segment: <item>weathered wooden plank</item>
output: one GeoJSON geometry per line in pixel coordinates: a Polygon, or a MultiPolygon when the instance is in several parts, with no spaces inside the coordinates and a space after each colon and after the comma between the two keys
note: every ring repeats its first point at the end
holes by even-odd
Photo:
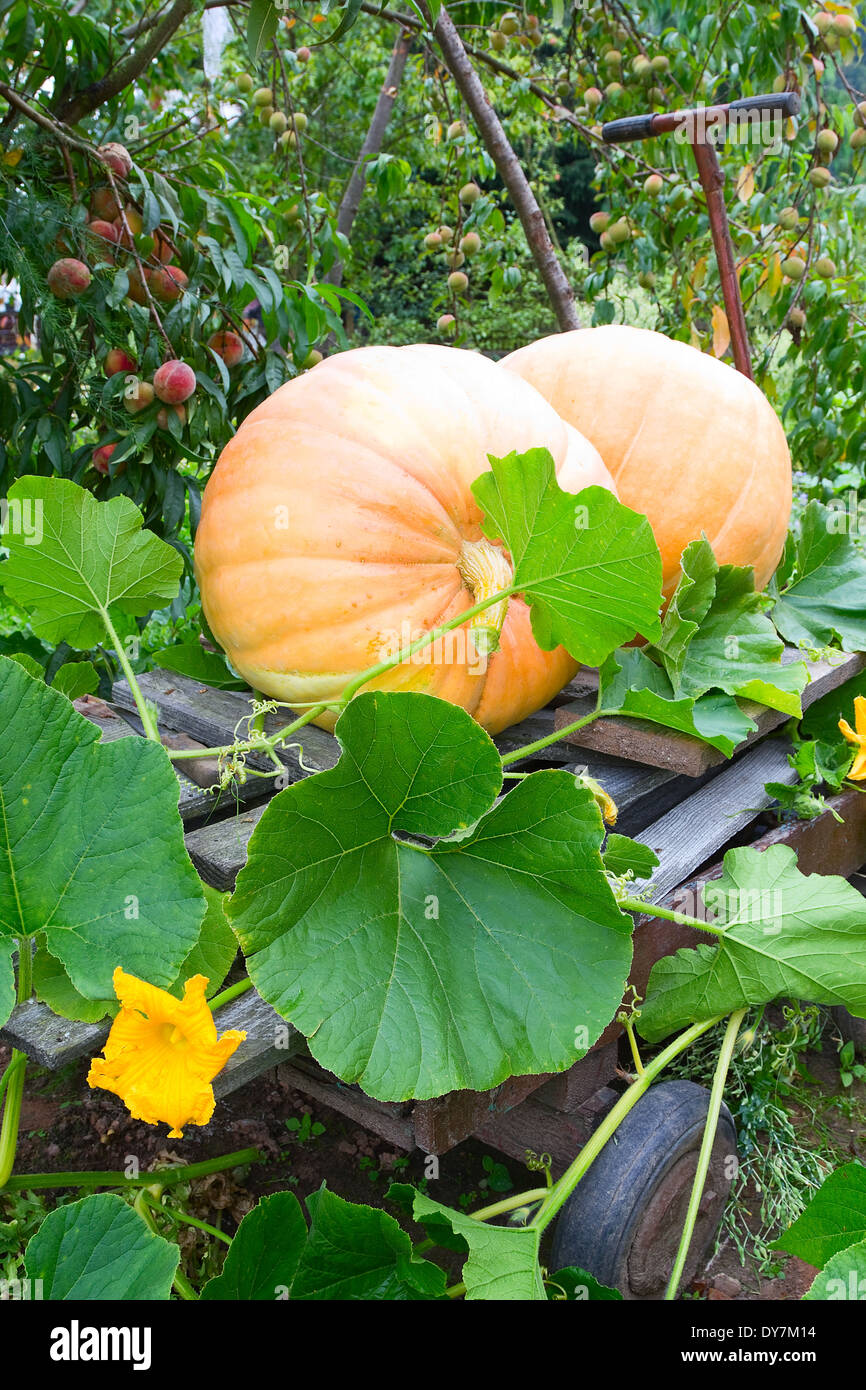
{"type": "Polygon", "coordinates": [[[763,786],[768,780],[792,784],[798,779],[788,762],[789,742],[773,738],[751,750],[728,766],[709,782],[634,837],[653,849],[661,861],[650,882],[651,900],[657,901],[672,888],[686,879],[701,865],[709,861],[724,845],[748,826],[773,800],[763,786]]]}
{"type": "Polygon", "coordinates": [[[285,1062],[295,1055],[306,1051],[306,1039],[261,998],[253,988],[218,1009],[214,1016],[218,1034],[234,1029],[246,1032],[246,1039],[239,1046],[222,1071],[214,1080],[214,1094],[218,1099],[232,1092],[270,1068],[285,1062]]]}
{"type": "Polygon", "coordinates": [[[15,1007],[7,1022],[0,1030],[0,1041],[23,1052],[39,1065],[56,1070],[85,1056],[98,1054],[109,1031],[108,1023],[86,1024],[60,1018],[45,1005],[32,999],[15,1007]]]}
{"type": "MultiPolygon", "coordinates": [[[[206,747],[218,747],[233,743],[236,727],[252,712],[249,700],[240,692],[214,690],[171,671],[155,670],[138,677],[144,695],[155,702],[166,725],[174,730],[191,735],[206,747]]],[[[339,758],[339,746],[334,736],[311,725],[299,730],[293,745],[279,750],[278,754],[292,781],[308,772],[333,767],[339,758]]],[[[118,681],[113,688],[114,699],[121,708],[129,709],[135,706],[127,681],[118,681]]],[[[267,715],[264,722],[265,731],[271,734],[291,721],[290,711],[267,715]]],[[[264,767],[267,762],[250,758],[252,765],[264,767]]],[[[245,728],[241,725],[240,736],[245,738],[245,728]]]]}
{"type": "MultiPolygon", "coordinates": [[[[603,719],[565,737],[565,742],[695,777],[727,761],[724,755],[700,740],[662,728],[647,721],[612,717],[603,719]]],[[[843,655],[834,663],[805,661],[812,679],[801,697],[804,710],[822,696],[837,688],[866,666],[866,653],[843,655]]],[[[742,701],[743,710],[757,723],[757,729],[740,745],[741,751],[786,722],[789,716],[752,702],[742,701]]],[[[554,727],[560,731],[592,711],[596,704],[595,697],[588,695],[555,709],[554,727]]],[[[784,652],[783,663],[804,659],[802,653],[790,648],[784,652]]]]}
{"type": "MultiPolygon", "coordinates": [[[[556,1178],[567,1168],[590,1137],[601,1113],[614,1104],[618,1096],[610,1087],[603,1087],[581,1107],[569,1113],[562,1112],[532,1095],[510,1111],[485,1118],[475,1131],[474,1138],[519,1161],[525,1162],[528,1152],[548,1155],[552,1161],[552,1172],[556,1178]]],[[[539,1185],[543,1187],[543,1175],[539,1174],[539,1185]]]]}
{"type": "Polygon", "coordinates": [[[416,1102],[413,1112],[415,1139],[418,1147],[428,1154],[443,1154],[479,1129],[494,1114],[504,1113],[519,1104],[549,1079],[549,1075],[513,1077],[489,1092],[456,1091],[434,1099],[416,1102]]]}
{"type": "Polygon", "coordinates": [[[255,807],[245,808],[241,814],[208,824],[189,832],[185,837],[185,843],[192,862],[203,880],[220,891],[233,891],[237,876],[246,861],[249,840],[267,805],[263,804],[255,807]]]}

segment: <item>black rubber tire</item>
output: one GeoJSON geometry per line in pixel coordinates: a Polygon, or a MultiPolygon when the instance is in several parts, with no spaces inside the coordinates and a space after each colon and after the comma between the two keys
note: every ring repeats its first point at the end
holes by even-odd
{"type": "MultiPolygon", "coordinates": [[[[550,1270],[577,1266],[632,1300],[662,1299],[674,1261],[690,1195],[709,1104],[709,1091],[686,1079],[659,1082],[634,1106],[566,1203],[556,1223],[550,1270]]],[[[736,1130],[728,1108],[722,1104],[705,1190],[680,1288],[681,1292],[705,1265],[736,1171],[736,1130]]]]}

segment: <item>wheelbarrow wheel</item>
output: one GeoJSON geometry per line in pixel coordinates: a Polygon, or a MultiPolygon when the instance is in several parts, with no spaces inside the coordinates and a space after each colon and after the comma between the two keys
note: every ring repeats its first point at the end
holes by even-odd
{"type": "MultiPolygon", "coordinates": [[[[550,1268],[553,1272],[568,1267],[579,1267],[632,1300],[662,1299],[674,1261],[686,1214],[709,1105],[709,1091],[685,1079],[657,1083],[633,1107],[566,1203],[556,1224],[550,1268]]],[[[684,1289],[704,1266],[720,1222],[736,1168],[736,1130],[728,1108],[723,1103],[706,1183],[680,1289],[684,1289]]]]}

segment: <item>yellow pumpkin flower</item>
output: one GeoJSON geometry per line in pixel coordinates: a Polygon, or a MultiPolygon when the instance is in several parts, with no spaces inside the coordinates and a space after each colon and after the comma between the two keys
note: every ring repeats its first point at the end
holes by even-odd
{"type": "Polygon", "coordinates": [[[846,776],[852,780],[866,780],[866,696],[857,696],[854,701],[855,721],[856,731],[852,730],[846,719],[840,719],[838,727],[848,742],[854,744],[857,750],[852,766],[846,776]]]}
{"type": "Polygon", "coordinates": [[[211,1083],[246,1036],[244,1032],[229,1029],[220,1039],[206,998],[207,978],[199,974],[186,981],[182,1000],[117,968],[113,975],[114,988],[121,1005],[103,1049],[104,1057],[93,1058],[87,1080],[90,1087],[110,1090],[123,1100],[133,1117],[151,1125],[163,1121],[171,1126],[169,1137],[181,1138],[184,1124],[207,1125],[214,1111],[215,1100],[211,1083]]]}

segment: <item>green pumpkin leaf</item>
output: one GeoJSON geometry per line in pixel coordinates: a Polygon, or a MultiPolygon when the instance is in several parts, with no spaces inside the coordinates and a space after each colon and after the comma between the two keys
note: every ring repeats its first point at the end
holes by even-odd
{"type": "Polygon", "coordinates": [[[306,1199],[312,1220],[307,1243],[302,1253],[291,1291],[291,1299],[325,1301],[413,1301],[444,1298],[446,1282],[444,1271],[434,1264],[415,1255],[409,1237],[392,1217],[380,1209],[349,1203],[324,1187],[306,1199]]]}
{"type": "Polygon", "coordinates": [[[242,1220],[230,1246],[220,1275],[208,1282],[200,1294],[203,1301],[273,1301],[286,1295],[292,1284],[307,1240],[307,1225],[300,1205],[293,1193],[280,1192],[262,1199],[242,1220]]]}
{"type": "Polygon", "coordinates": [[[866,557],[847,532],[847,516],[813,500],[806,506],[793,552],[793,576],[789,576],[781,589],[770,589],[777,596],[771,617],[782,637],[795,645],[819,649],[838,641],[843,650],[851,652],[866,650],[866,557]]]}
{"type": "Polygon", "coordinates": [[[465,1241],[467,1257],[460,1275],[466,1288],[466,1301],[539,1301],[547,1300],[538,1259],[541,1233],[531,1228],[493,1226],[444,1206],[418,1192],[414,1202],[414,1217],[435,1238],[437,1227],[444,1225],[465,1241]]]}
{"type": "Polygon", "coordinates": [[[62,639],[78,650],[87,650],[106,638],[105,620],[113,606],[126,615],[142,615],[169,602],[177,594],[183,565],[179,552],[153,534],[142,530],[142,514],[130,499],[121,495],[103,503],[68,479],[24,477],[9,488],[9,501],[29,504],[41,518],[42,537],[39,544],[27,544],[29,537],[12,531],[4,538],[10,554],[0,573],[6,594],[30,613],[33,633],[57,645],[62,639]]]}
{"type": "Polygon", "coordinates": [[[87,1023],[97,1023],[108,1015],[115,1015],[119,1006],[116,997],[94,1000],[85,998],[73,985],[63,964],[48,952],[42,939],[37,938],[38,944],[33,960],[33,986],[36,997],[61,1017],[87,1023]]]}
{"type": "Polygon", "coordinates": [[[16,1003],[16,995],[15,972],[13,962],[13,955],[16,949],[16,943],[14,938],[5,938],[0,935],[0,1027],[6,1023],[16,1003]]]}
{"type": "Polygon", "coordinates": [[[769,617],[761,611],[762,598],[754,591],[754,577],[751,567],[718,566],[707,538],[689,544],[682,556],[683,574],[663,622],[661,639],[653,653],[660,658],[676,696],[698,697],[713,689],[752,700],[797,718],[802,712],[800,696],[808,682],[808,671],[803,661],[782,665],[783,646],[769,617]]]}
{"type": "Polygon", "coordinates": [[[729,757],[757,726],[743,711],[732,697],[720,691],[711,691],[696,699],[690,696],[676,697],[668,675],[643,651],[636,648],[620,649],[610,656],[600,669],[599,684],[599,707],[603,715],[643,719],[703,740],[729,757]]]}
{"type": "Polygon", "coordinates": [[[607,837],[602,857],[605,870],[615,876],[622,876],[630,871],[636,879],[647,880],[659,863],[658,857],[649,847],[621,834],[610,832],[607,837]]]}
{"type": "Polygon", "coordinates": [[[5,733],[0,745],[0,937],[27,939],[43,931],[46,949],[63,964],[76,990],[91,1000],[113,998],[112,974],[117,965],[158,986],[169,985],[197,939],[205,907],[200,882],[187,856],[179,814],[177,778],[162,747],[143,739],[125,739],[103,744],[98,729],[77,713],[68,700],[6,658],[0,658],[0,715],[5,733]]]}
{"type": "Polygon", "coordinates": [[[119,1196],[100,1193],[50,1211],[25,1249],[25,1267],[30,1280],[43,1280],[43,1298],[55,1301],[153,1301],[168,1300],[180,1253],[176,1245],[151,1231],[140,1216],[119,1196]]]}
{"type": "Polygon", "coordinates": [[[471,488],[485,515],[483,530],[491,540],[501,540],[512,555],[515,585],[530,606],[533,635],[545,651],[561,645],[578,661],[598,667],[613,650],[639,633],[652,640],[660,635],[661,559],[648,519],[624,506],[604,487],[588,487],[576,495],[560,490],[551,454],[542,448],[520,455],[513,453],[503,459],[490,458],[492,471],[476,479],[471,488]]]}
{"type": "Polygon", "coordinates": [[[98,672],[92,663],[88,661],[68,662],[61,666],[51,682],[52,688],[64,694],[71,702],[86,694],[94,694],[98,690],[99,682],[98,672]]]}
{"type": "Polygon", "coordinates": [[[798,1218],[770,1247],[793,1255],[820,1269],[835,1255],[866,1239],[866,1165],[859,1162],[850,1162],[831,1172],[798,1218]]]}
{"type": "Polygon", "coordinates": [[[309,1038],[310,1051],[322,1065],[382,1101],[439,1095],[454,1089],[488,1090],[510,1076],[562,1070],[582,1055],[605,1027],[620,1000],[631,957],[630,922],[617,907],[600,861],[601,817],[591,793],[566,772],[538,772],[523,780],[496,806],[502,767],[490,738],[464,710],[422,694],[366,692],[351,701],[335,730],[343,751],[337,767],[297,783],[271,800],[255,832],[228,911],[260,994],[309,1038]]]}
{"type": "Polygon", "coordinates": [[[725,855],[723,876],[703,887],[704,904],[713,911],[709,920],[726,929],[718,945],[680,950],[653,965],[639,1023],[640,1032],[653,1043],[689,1024],[783,997],[827,1005],[842,1005],[859,1017],[866,1016],[866,899],[842,877],[801,874],[793,850],[778,844],[761,853],[751,848],[733,849],[725,855]]]}
{"type": "Polygon", "coordinates": [[[866,1301],[866,1239],[845,1249],[831,1258],[824,1269],[819,1273],[804,1297],[804,1301],[836,1301],[843,1300],[866,1301]]]}
{"type": "Polygon", "coordinates": [[[220,892],[204,882],[202,886],[207,905],[207,909],[201,925],[198,939],[181,966],[176,979],[167,989],[177,997],[182,998],[185,983],[195,975],[204,975],[208,980],[207,997],[211,998],[218,993],[238,951],[238,943],[226,915],[226,909],[230,895],[220,892]]]}
{"type": "Polygon", "coordinates": [[[8,653],[8,659],[14,661],[35,678],[39,680],[44,680],[45,673],[43,668],[37,660],[25,652],[15,652],[8,653]]]}
{"type": "Polygon", "coordinates": [[[622,1295],[618,1290],[610,1288],[598,1282],[594,1276],[579,1268],[570,1266],[546,1277],[547,1296],[549,1301],[622,1301],[622,1295]]]}
{"type": "Polygon", "coordinates": [[[221,653],[208,651],[198,641],[162,649],[153,653],[152,660],[156,666],[176,672],[214,688],[242,691],[249,688],[246,682],[231,672],[225,658],[221,653]]]}

